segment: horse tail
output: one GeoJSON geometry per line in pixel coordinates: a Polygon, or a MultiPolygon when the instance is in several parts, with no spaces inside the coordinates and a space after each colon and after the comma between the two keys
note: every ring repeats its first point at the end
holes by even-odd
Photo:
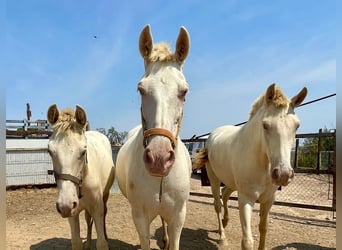
{"type": "Polygon", "coordinates": [[[208,156],[208,149],[206,148],[202,148],[195,156],[195,158],[193,162],[192,167],[193,170],[201,168],[203,166],[209,161],[208,156]]]}

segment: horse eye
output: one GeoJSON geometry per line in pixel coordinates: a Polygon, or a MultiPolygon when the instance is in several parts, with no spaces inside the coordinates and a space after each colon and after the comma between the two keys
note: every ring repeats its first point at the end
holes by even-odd
{"type": "Polygon", "coordinates": [[[82,150],[80,154],[79,159],[81,159],[85,156],[87,151],[85,150],[87,149],[83,150],[82,150]]]}
{"type": "Polygon", "coordinates": [[[264,122],[262,123],[263,127],[264,130],[269,130],[271,126],[270,125],[268,122],[264,122]]]}

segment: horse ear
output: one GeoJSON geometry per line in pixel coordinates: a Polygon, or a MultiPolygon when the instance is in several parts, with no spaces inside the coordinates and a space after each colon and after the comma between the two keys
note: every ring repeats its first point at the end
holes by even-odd
{"type": "Polygon", "coordinates": [[[267,104],[269,104],[273,102],[276,92],[275,85],[275,83],[272,83],[268,88],[266,92],[266,96],[265,94],[267,104]]]}
{"type": "Polygon", "coordinates": [[[153,40],[152,35],[150,30],[150,26],[148,23],[143,29],[141,32],[139,40],[139,49],[141,56],[145,59],[147,59],[151,53],[153,48],[153,40]]]}
{"type": "Polygon", "coordinates": [[[307,91],[308,92],[306,87],[304,87],[298,94],[291,99],[291,104],[292,102],[293,107],[298,107],[303,101],[307,95],[307,91]]]}
{"type": "Polygon", "coordinates": [[[88,125],[87,124],[87,118],[85,110],[80,106],[78,105],[76,105],[75,117],[77,122],[78,123],[82,126],[88,125]]]}
{"type": "Polygon", "coordinates": [[[175,53],[177,57],[178,61],[182,62],[181,63],[185,60],[188,55],[190,47],[190,37],[185,27],[182,26],[179,33],[176,44],[176,51],[175,53]]]}
{"type": "Polygon", "coordinates": [[[56,104],[51,105],[48,109],[47,114],[47,118],[50,124],[52,125],[56,123],[58,119],[59,115],[59,112],[56,104]]]}

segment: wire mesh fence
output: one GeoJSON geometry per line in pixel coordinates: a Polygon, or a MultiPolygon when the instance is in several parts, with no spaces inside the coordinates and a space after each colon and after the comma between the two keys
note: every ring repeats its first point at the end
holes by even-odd
{"type": "MultiPolygon", "coordinates": [[[[293,180],[288,186],[279,188],[276,194],[276,204],[316,209],[329,210],[336,211],[336,130],[328,132],[323,132],[320,129],[319,133],[305,134],[298,134],[296,137],[296,142],[293,148],[291,156],[291,162],[294,167],[295,172],[295,176],[293,180]]],[[[202,166],[201,173],[202,185],[210,185],[205,169],[202,166]]],[[[203,142],[203,139],[184,140],[189,145],[195,142],[203,142]]],[[[189,146],[190,154],[199,150],[189,146]]],[[[236,199],[237,197],[236,193],[233,193],[231,198],[236,199]]]]}
{"type": "Polygon", "coordinates": [[[276,194],[276,201],[281,202],[293,203],[306,205],[309,209],[311,205],[313,209],[317,207],[323,209],[326,207],[326,210],[330,210],[333,205],[333,179],[331,174],[324,174],[302,173],[296,173],[294,178],[292,182],[286,187],[282,187],[276,194]]]}

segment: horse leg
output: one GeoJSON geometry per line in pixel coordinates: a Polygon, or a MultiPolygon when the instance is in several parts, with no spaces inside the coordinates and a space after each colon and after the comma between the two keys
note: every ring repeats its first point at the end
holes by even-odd
{"type": "Polygon", "coordinates": [[[76,216],[70,217],[68,219],[71,230],[71,240],[72,250],[82,250],[83,247],[82,242],[80,235],[80,229],[79,218],[79,214],[74,215],[76,216]]]}
{"type": "Polygon", "coordinates": [[[184,203],[183,207],[178,211],[172,211],[172,216],[167,219],[168,225],[167,229],[170,240],[169,241],[169,248],[165,248],[165,249],[170,250],[179,250],[180,238],[181,232],[184,224],[186,213],[186,204],[184,203]]]}
{"type": "Polygon", "coordinates": [[[143,209],[139,209],[132,207],[132,218],[139,236],[141,250],[150,250],[150,222],[148,218],[148,215],[144,215],[143,209]]]}
{"type": "Polygon", "coordinates": [[[228,245],[225,234],[221,216],[221,206],[222,206],[220,198],[220,188],[221,182],[218,178],[213,172],[209,162],[206,165],[207,174],[210,181],[211,188],[214,199],[214,203],[215,209],[217,216],[219,227],[218,232],[219,230],[220,238],[220,245],[224,245],[224,246],[228,245]]]}
{"type": "Polygon", "coordinates": [[[105,213],[105,207],[103,203],[99,203],[99,204],[95,206],[95,209],[92,216],[93,216],[95,224],[97,235],[96,249],[99,250],[108,250],[108,243],[105,234],[105,219],[104,221],[105,213]]]}
{"type": "Polygon", "coordinates": [[[268,225],[268,218],[269,212],[272,206],[274,199],[275,198],[273,198],[269,200],[260,204],[260,217],[259,228],[260,238],[258,250],[264,250],[265,248],[266,236],[268,225]]]}
{"type": "Polygon", "coordinates": [[[85,246],[85,248],[86,250],[91,249],[91,245],[92,231],[93,220],[91,216],[87,210],[85,210],[85,218],[87,225],[87,240],[85,246]]]}
{"type": "Polygon", "coordinates": [[[252,211],[254,204],[254,202],[249,201],[247,198],[242,195],[238,194],[239,196],[238,202],[239,204],[239,213],[242,231],[242,235],[241,248],[243,250],[252,250],[253,248],[253,240],[251,226],[251,219],[252,211]]]}
{"type": "Polygon", "coordinates": [[[169,238],[167,230],[167,224],[164,219],[160,216],[162,223],[163,233],[163,237],[164,249],[169,249],[169,238]]]}
{"type": "Polygon", "coordinates": [[[230,196],[234,190],[233,190],[226,186],[225,185],[222,189],[222,196],[224,212],[223,220],[222,221],[224,229],[227,225],[229,220],[228,209],[228,200],[230,196]]]}
{"type": "Polygon", "coordinates": [[[105,238],[108,242],[108,237],[106,229],[106,224],[107,208],[107,203],[109,196],[109,189],[107,193],[106,191],[104,194],[103,200],[104,210],[103,222],[104,226],[104,232],[105,238]]]}

